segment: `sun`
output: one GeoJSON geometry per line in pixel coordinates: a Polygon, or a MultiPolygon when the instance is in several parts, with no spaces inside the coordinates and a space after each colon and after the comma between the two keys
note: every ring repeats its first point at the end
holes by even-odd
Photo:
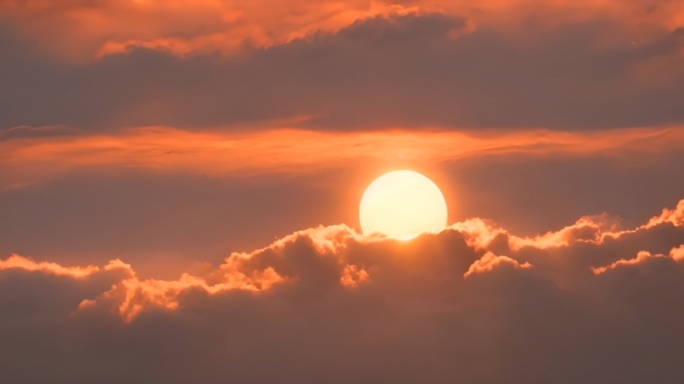
{"type": "Polygon", "coordinates": [[[361,228],[364,235],[379,233],[391,238],[402,240],[408,240],[427,232],[438,232],[444,229],[447,223],[447,206],[443,195],[437,185],[428,178],[417,172],[406,170],[397,170],[385,174],[379,177],[368,186],[362,197],[359,211],[361,228]]]}

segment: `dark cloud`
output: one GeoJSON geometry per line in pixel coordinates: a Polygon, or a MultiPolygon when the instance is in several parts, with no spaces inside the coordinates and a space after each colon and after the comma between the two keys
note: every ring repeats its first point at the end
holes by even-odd
{"type": "Polygon", "coordinates": [[[332,383],[358,382],[601,383],[681,382],[684,372],[680,363],[684,350],[684,333],[681,329],[684,311],[675,304],[684,299],[684,268],[680,244],[684,243],[684,202],[634,231],[618,232],[609,228],[610,218],[585,219],[547,238],[521,239],[495,228],[468,226],[421,237],[407,243],[362,238],[344,226],[316,228],[296,233],[250,254],[234,254],[220,267],[202,277],[185,276],[176,282],[138,279],[128,265],[117,263],[88,273],[20,258],[2,260],[0,275],[0,348],[2,381],[76,383],[196,382],[201,383],[235,382],[332,383]],[[598,275],[589,268],[631,259],[654,244],[678,250],[624,262],[598,275]],[[478,258],[482,266],[495,260],[493,266],[463,277],[478,258]],[[343,284],[343,277],[350,274],[354,284],[343,284]],[[76,310],[78,298],[90,300],[76,310]],[[488,234],[492,229],[500,232],[492,241],[488,234]],[[487,249],[508,254],[485,255],[487,249]],[[111,279],[122,279],[110,289],[111,279]]]}
{"type": "Polygon", "coordinates": [[[307,117],[305,128],[357,129],[377,127],[545,127],[562,129],[643,126],[681,123],[683,118],[684,84],[681,32],[649,28],[634,33],[617,19],[595,17],[585,21],[568,21],[549,28],[538,26],[532,16],[527,29],[513,33],[483,25],[471,32],[464,31],[466,20],[437,13],[363,19],[335,34],[323,33],[266,49],[248,49],[244,54],[229,56],[195,54],[182,58],[159,51],[139,49],[76,65],[41,53],[5,25],[0,43],[5,54],[0,61],[0,127],[61,124],[94,128],[161,124],[183,127],[194,127],[254,123],[261,126],[273,120],[307,117]]]}

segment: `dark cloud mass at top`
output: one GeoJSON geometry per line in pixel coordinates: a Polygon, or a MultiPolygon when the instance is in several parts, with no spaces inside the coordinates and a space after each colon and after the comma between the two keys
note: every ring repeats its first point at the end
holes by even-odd
{"type": "Polygon", "coordinates": [[[315,129],[356,129],[398,127],[523,127],[563,129],[589,129],[676,124],[684,120],[684,60],[681,55],[684,39],[681,29],[647,28],[633,32],[619,19],[603,15],[545,25],[541,16],[531,16],[525,28],[513,32],[486,25],[470,30],[467,18],[438,13],[420,13],[363,18],[337,32],[323,32],[266,48],[248,48],[241,54],[197,53],[181,57],[165,51],[131,47],[129,51],[78,63],[46,53],[6,23],[0,31],[0,45],[4,54],[0,62],[0,127],[7,128],[20,125],[70,125],[94,130],[134,125],[167,125],[181,127],[223,126],[250,123],[262,126],[278,121],[315,129]]]}

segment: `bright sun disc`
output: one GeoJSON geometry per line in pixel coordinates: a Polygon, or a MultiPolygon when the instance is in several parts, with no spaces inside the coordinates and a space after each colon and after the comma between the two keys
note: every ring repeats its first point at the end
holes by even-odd
{"type": "Polygon", "coordinates": [[[368,187],[364,193],[360,204],[360,221],[362,232],[366,235],[381,233],[388,237],[400,240],[408,240],[426,232],[438,232],[444,229],[447,223],[447,207],[444,197],[438,187],[428,178],[416,172],[405,170],[400,170],[387,173],[374,180],[368,187]]]}

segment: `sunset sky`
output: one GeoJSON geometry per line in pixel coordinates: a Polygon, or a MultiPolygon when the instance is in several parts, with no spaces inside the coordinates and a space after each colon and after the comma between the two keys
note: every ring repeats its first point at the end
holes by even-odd
{"type": "Polygon", "coordinates": [[[635,383],[683,383],[684,377],[684,2],[680,0],[394,0],[0,0],[0,383],[419,383],[635,383]],[[449,213],[446,228],[403,240],[362,232],[358,208],[367,187],[382,174],[407,169],[426,176],[441,190],[449,213]]]}

